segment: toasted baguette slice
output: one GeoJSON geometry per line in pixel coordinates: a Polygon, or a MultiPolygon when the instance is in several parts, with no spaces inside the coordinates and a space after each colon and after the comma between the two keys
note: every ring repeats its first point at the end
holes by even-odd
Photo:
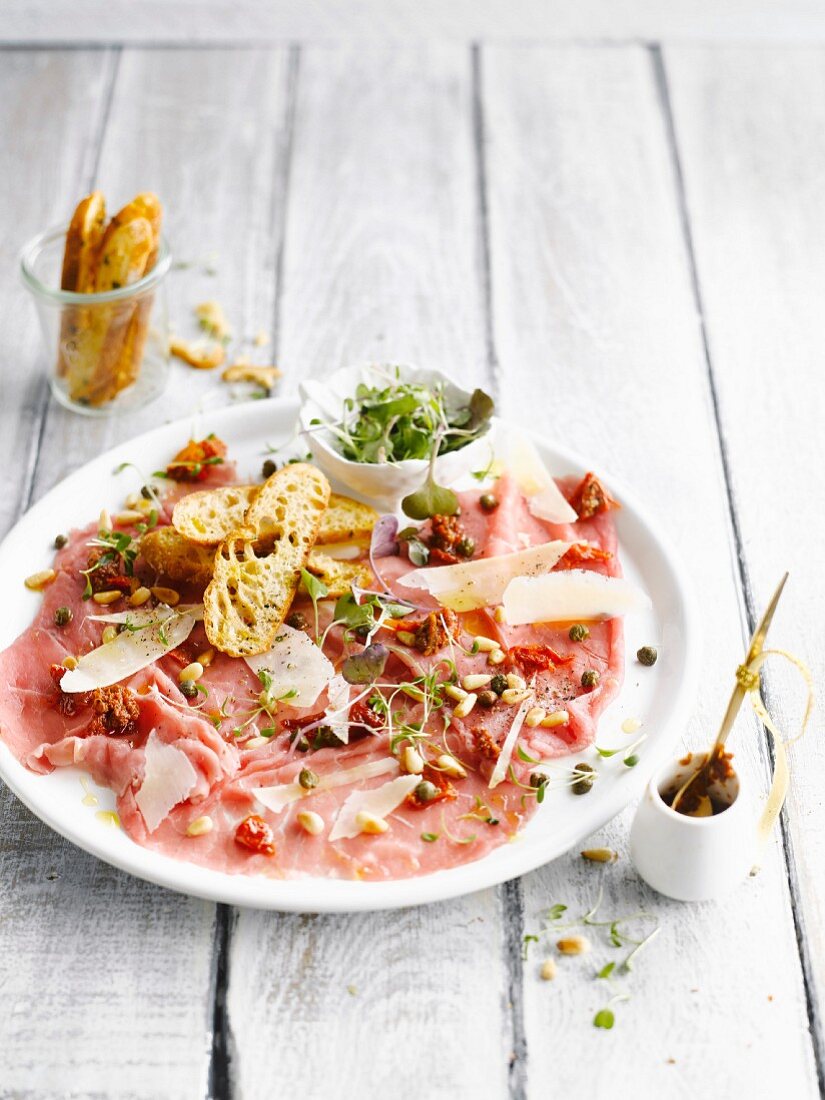
{"type": "MultiPolygon", "coordinates": [[[[117,370],[117,391],[122,390],[135,381],[139,375],[149,328],[149,321],[153,304],[153,295],[148,295],[138,302],[127,333],[117,370]]],[[[152,234],[152,247],[147,258],[144,274],[151,272],[157,261],[160,245],[160,233],[162,221],[162,205],[155,193],[145,192],[139,194],[113,218],[113,223],[122,224],[137,217],[143,217],[150,223],[152,234]]]]}
{"type": "Polygon", "coordinates": [[[345,561],[333,559],[318,549],[313,549],[310,553],[306,566],[306,570],[321,580],[327,588],[329,598],[337,598],[350,592],[353,583],[368,589],[373,583],[373,574],[367,563],[356,561],[345,561]]]}
{"type": "Polygon", "coordinates": [[[171,525],[150,531],[142,536],[140,546],[141,555],[148,566],[156,571],[159,577],[177,584],[188,583],[204,587],[211,581],[214,567],[214,550],[194,543],[186,539],[171,525]]]}
{"type": "Polygon", "coordinates": [[[234,530],[243,526],[247,511],[262,487],[258,484],[245,486],[232,486],[190,493],[177,502],[174,508],[172,520],[174,526],[182,536],[198,544],[215,546],[234,530]]]}
{"type": "Polygon", "coordinates": [[[215,554],[213,578],[204,595],[204,624],[211,645],[232,656],[241,657],[262,653],[270,647],[291,604],[329,499],[330,486],[323,474],[311,465],[298,463],[283,467],[267,480],[247,512],[244,526],[233,532],[221,543],[215,554]]]}
{"type": "Polygon", "coordinates": [[[85,293],[93,290],[93,274],[96,265],[97,253],[104,235],[105,219],[105,200],[101,192],[95,191],[80,201],[74,213],[66,237],[61,279],[61,286],[63,290],[85,293]]]}
{"type": "Polygon", "coordinates": [[[373,528],[379,517],[379,513],[371,507],[341,495],[332,494],[322,522],[317,541],[319,545],[332,543],[368,540],[373,528]]]}

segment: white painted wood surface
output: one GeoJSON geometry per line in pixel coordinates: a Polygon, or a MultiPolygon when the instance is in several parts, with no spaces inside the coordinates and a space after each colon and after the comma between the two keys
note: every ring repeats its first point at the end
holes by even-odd
{"type": "MultiPolygon", "coordinates": [[[[496,389],[503,411],[531,416],[636,488],[686,554],[708,625],[702,695],[685,741],[694,746],[718,714],[752,614],[787,563],[795,578],[774,638],[804,652],[821,677],[821,585],[810,543],[810,500],[822,497],[819,301],[825,284],[819,209],[823,86],[821,50],[669,49],[584,46],[482,48],[428,43],[415,46],[323,45],[253,50],[0,51],[0,151],[26,185],[12,187],[0,233],[0,255],[10,276],[21,239],[60,216],[94,179],[116,203],[149,186],[164,196],[177,255],[196,264],[172,279],[173,314],[182,328],[194,301],[219,296],[240,333],[270,332],[290,391],[299,377],[371,355],[432,362],[496,389]],[[799,462],[781,463],[792,442],[799,462]]],[[[821,767],[814,731],[793,753],[796,775],[784,837],[777,834],[761,874],[720,905],[677,906],[645,891],[625,858],[629,810],[595,838],[619,849],[622,861],[601,869],[573,854],[508,886],[451,903],[385,916],[291,917],[214,907],[135,882],[65,845],[3,791],[0,806],[0,1097],[386,1097],[661,1096],[819,1096],[821,1079],[822,911],[821,767]],[[522,938],[555,901],[584,913],[602,880],[609,915],[646,907],[661,917],[662,934],[640,959],[612,1033],[592,1029],[592,1014],[610,995],[590,974],[613,953],[604,947],[563,967],[552,985],[537,979],[538,951],[521,964],[522,938]]],[[[230,396],[213,378],[177,366],[166,397],[127,425],[86,422],[45,403],[34,318],[14,286],[1,295],[0,447],[8,486],[0,498],[0,524],[6,530],[24,505],[123,432],[230,396]]],[[[203,37],[229,33],[210,4],[169,6],[152,37],[175,38],[196,9],[203,37]]],[[[761,730],[744,719],[736,749],[741,769],[763,785],[769,765],[761,730]]],[[[33,5],[41,38],[69,35],[60,5],[33,5]]],[[[796,683],[781,672],[769,676],[770,699],[790,722],[796,683]]],[[[0,19],[0,38],[19,28],[22,8],[8,3],[0,19]]],[[[109,4],[96,31],[116,38],[109,4]]],[[[70,36],[91,34],[79,8],[70,36]]],[[[128,24],[136,36],[150,4],[128,24]]],[[[320,5],[298,14],[323,19],[320,5]]]]}
{"type": "Polygon", "coordinates": [[[5,0],[0,11],[0,41],[51,44],[59,42],[192,43],[331,42],[373,43],[378,39],[402,42],[447,39],[466,43],[472,41],[531,43],[576,39],[594,41],[648,41],[656,39],[683,41],[806,41],[825,38],[825,12],[815,0],[659,0],[499,0],[316,0],[235,0],[142,0],[138,5],[125,0],[5,0]]]}

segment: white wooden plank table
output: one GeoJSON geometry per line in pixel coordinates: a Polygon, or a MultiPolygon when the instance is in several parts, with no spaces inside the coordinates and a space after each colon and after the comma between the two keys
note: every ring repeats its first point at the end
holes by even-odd
{"type": "MultiPolygon", "coordinates": [[[[693,578],[706,635],[700,696],[683,744],[698,746],[717,718],[755,616],[785,566],[793,578],[773,633],[824,676],[823,595],[817,546],[823,527],[822,359],[825,276],[821,201],[825,164],[825,48],[775,44],[714,46],[632,41],[651,22],[620,26],[616,43],[499,41],[493,4],[477,6],[485,45],[461,41],[357,42],[358,33],[318,33],[305,21],[325,8],[293,9],[299,42],[269,33],[265,9],[247,3],[260,44],[242,46],[206,3],[194,4],[211,48],[174,48],[178,4],[167,29],[138,17],[130,34],[94,32],[59,7],[55,34],[35,19],[39,6],[9,3],[0,34],[0,143],[6,188],[0,228],[0,434],[2,531],[61,477],[119,438],[228,395],[213,378],[178,365],[165,397],[127,422],[88,422],[64,412],[47,395],[33,312],[15,281],[16,252],[26,237],[67,214],[76,196],[99,184],[114,205],[142,188],[157,189],[169,213],[168,233],[181,260],[215,255],[213,277],[198,263],[172,278],[172,315],[180,319],[203,297],[218,296],[240,331],[268,331],[289,394],[300,377],[372,357],[431,363],[494,391],[501,411],[587,452],[599,469],[631,483],[681,548],[693,578]]],[[[609,1097],[816,1097],[825,1094],[823,762],[815,725],[792,751],[793,791],[760,873],[721,903],[687,906],[665,901],[642,886],[626,858],[631,807],[592,840],[620,851],[618,864],[598,868],[573,853],[521,879],[458,901],[398,913],[331,917],[273,915],[190,900],[129,878],[67,845],[0,789],[0,1097],[230,1098],[609,1097]],[[590,1022],[609,994],[593,973],[611,954],[601,946],[545,984],[523,943],[552,903],[583,914],[603,885],[605,912],[654,911],[663,931],[640,959],[610,1033],[590,1022]]],[[[763,729],[744,716],[735,745],[741,773],[764,788],[771,764],[763,729]]],[[[788,729],[795,720],[796,683],[779,668],[765,679],[771,705],[788,729]]],[[[814,7],[797,4],[797,25],[816,31],[814,7]]],[[[540,6],[520,5],[528,36],[540,6]]]]}

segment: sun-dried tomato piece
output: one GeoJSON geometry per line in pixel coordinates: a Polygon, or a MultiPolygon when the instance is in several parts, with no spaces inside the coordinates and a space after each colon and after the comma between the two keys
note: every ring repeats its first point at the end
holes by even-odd
{"type": "Polygon", "coordinates": [[[566,552],[555,566],[558,571],[573,569],[587,562],[607,561],[612,558],[613,554],[589,543],[574,543],[566,552]]]}
{"type": "Polygon", "coordinates": [[[272,830],[263,818],[253,814],[244,819],[238,826],[235,833],[235,843],[255,853],[273,857],[276,853],[276,847],[272,830]]]}
{"type": "Polygon", "coordinates": [[[551,670],[558,665],[567,663],[573,660],[573,655],[562,655],[558,653],[550,646],[543,644],[510,647],[509,657],[512,662],[517,664],[527,673],[551,670]]]}
{"type": "Polygon", "coordinates": [[[453,554],[458,544],[465,536],[464,529],[457,516],[436,515],[431,518],[429,545],[433,549],[453,554]]]}
{"type": "Polygon", "coordinates": [[[440,547],[432,547],[429,552],[428,565],[446,565],[458,563],[461,559],[456,555],[441,549],[440,547]]]}
{"type": "Polygon", "coordinates": [[[585,519],[610,509],[620,507],[619,503],[611,497],[594,473],[588,472],[576,488],[568,501],[577,513],[579,519],[585,519]]]}
{"type": "Polygon", "coordinates": [[[97,548],[89,555],[84,573],[93,593],[111,591],[116,589],[124,593],[131,593],[132,583],[132,578],[124,573],[121,558],[110,549],[97,548]]]}
{"type": "Polygon", "coordinates": [[[116,736],[133,735],[137,730],[137,721],[140,715],[140,710],[137,700],[132,692],[118,685],[96,689],[85,697],[84,701],[91,705],[94,716],[85,733],[90,736],[104,734],[116,736]]]}
{"type": "Polygon", "coordinates": [[[166,471],[168,477],[174,480],[187,482],[202,481],[208,476],[211,466],[222,464],[227,452],[227,445],[213,434],[200,441],[190,440],[167,466],[166,471]]]}
{"type": "Polygon", "coordinates": [[[431,612],[416,626],[414,646],[425,656],[430,656],[441,650],[448,642],[451,637],[456,638],[459,632],[459,621],[456,613],[446,607],[437,611],[431,612]]]}
{"type": "Polygon", "coordinates": [[[484,758],[493,761],[497,760],[500,754],[500,747],[492,737],[488,730],[482,727],[476,727],[471,731],[477,752],[484,758]]]}
{"type": "Polygon", "coordinates": [[[351,732],[357,732],[359,728],[367,732],[384,727],[384,720],[365,700],[358,700],[350,707],[349,718],[350,726],[357,729],[351,732]]]}
{"type": "Polygon", "coordinates": [[[414,808],[422,809],[437,802],[456,798],[457,794],[455,787],[443,773],[427,765],[425,766],[420,778],[422,783],[427,782],[436,788],[436,793],[430,797],[422,799],[417,795],[421,784],[406,796],[405,803],[414,808]]]}

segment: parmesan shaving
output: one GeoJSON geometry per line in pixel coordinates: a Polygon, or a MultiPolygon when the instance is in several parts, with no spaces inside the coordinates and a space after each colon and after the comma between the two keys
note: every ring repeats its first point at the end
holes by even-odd
{"type": "Polygon", "coordinates": [[[652,605],[646,594],[626,580],[578,569],[530,577],[520,576],[509,581],[503,594],[504,622],[512,626],[542,622],[588,621],[607,619],[647,609],[652,605]]]}
{"type": "Polygon", "coordinates": [[[465,563],[412,570],[400,578],[400,583],[408,587],[425,589],[443,606],[459,612],[482,608],[500,602],[509,583],[516,577],[530,577],[547,573],[560,559],[572,544],[562,541],[551,542],[513,553],[474,560],[465,563]]]}
{"type": "Polygon", "coordinates": [[[321,791],[349,785],[364,779],[368,779],[398,771],[400,766],[395,758],[390,757],[376,761],[373,761],[327,775],[320,776],[318,784],[314,788],[304,789],[297,781],[285,784],[258,788],[252,791],[256,799],[274,813],[280,813],[286,806],[303,798],[311,796],[321,791]]]}
{"type": "Polygon", "coordinates": [[[273,683],[272,692],[276,698],[288,696],[291,704],[297,707],[308,707],[312,705],[334,676],[334,666],[306,633],[283,624],[280,628],[274,644],[264,653],[244,658],[248,666],[257,674],[266,669],[271,674],[273,683]]]}
{"type": "Polygon", "coordinates": [[[523,435],[509,434],[503,444],[503,465],[515,480],[527,500],[529,511],[538,518],[555,523],[574,523],[578,518],[577,513],[567,501],[546,468],[533,443],[523,435]]]}
{"type": "Polygon", "coordinates": [[[84,692],[113,685],[146,668],[182,644],[189,636],[197,620],[197,613],[190,610],[182,612],[165,607],[160,607],[150,612],[144,612],[141,620],[137,611],[121,614],[129,616],[128,620],[113,616],[100,617],[102,621],[131,622],[141,628],[131,631],[123,631],[113,640],[80,657],[75,668],[64,673],[60,682],[61,690],[69,693],[84,692]]]}
{"type": "Polygon", "coordinates": [[[349,742],[349,713],[350,685],[340,674],[336,674],[330,680],[328,686],[328,701],[325,713],[327,724],[337,738],[345,744],[349,742]]]}
{"type": "Polygon", "coordinates": [[[163,743],[153,728],[145,745],[144,776],[141,786],[135,797],[136,803],[143,817],[148,832],[152,833],[174,807],[187,798],[197,783],[197,774],[187,755],[173,745],[163,743]]]}
{"type": "Polygon", "coordinates": [[[330,841],[353,838],[361,834],[362,828],[356,819],[361,814],[369,814],[381,821],[400,805],[421,781],[420,775],[404,775],[388,782],[379,787],[364,791],[355,791],[350,794],[339,811],[329,836],[330,841]]]}
{"type": "Polygon", "coordinates": [[[527,714],[535,702],[532,695],[526,699],[521,704],[503,744],[487,786],[491,789],[497,786],[505,779],[520,732],[527,714]]]}

